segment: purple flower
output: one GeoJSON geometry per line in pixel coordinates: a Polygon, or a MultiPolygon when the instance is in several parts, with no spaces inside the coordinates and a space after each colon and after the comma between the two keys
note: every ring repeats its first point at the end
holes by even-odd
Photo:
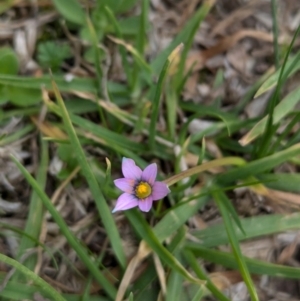
{"type": "Polygon", "coordinates": [[[154,163],[149,165],[142,171],[135,163],[132,159],[127,158],[123,158],[122,163],[122,171],[124,178],[117,179],[113,182],[118,188],[124,192],[118,199],[115,207],[112,212],[115,212],[121,210],[126,210],[138,206],[141,211],[147,212],[151,209],[153,201],[159,200],[165,197],[170,191],[167,185],[163,182],[155,181],[157,174],[157,165],[154,163]]]}

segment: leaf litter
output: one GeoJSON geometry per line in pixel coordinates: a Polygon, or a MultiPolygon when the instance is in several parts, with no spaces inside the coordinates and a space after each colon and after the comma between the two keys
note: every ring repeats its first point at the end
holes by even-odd
{"type": "MultiPolygon", "coordinates": [[[[207,16],[196,34],[192,48],[188,55],[185,70],[192,70],[182,93],[183,101],[200,105],[216,105],[226,112],[234,108],[259,78],[273,67],[272,61],[273,51],[272,20],[270,8],[267,1],[236,1],[216,1],[214,8],[207,16]],[[215,75],[221,68],[223,72],[221,83],[215,89],[215,75]]],[[[19,75],[38,77],[46,71],[41,68],[36,51],[40,40],[49,35],[54,40],[60,40],[71,47],[74,60],[64,60],[61,70],[65,75],[95,77],[96,71],[87,54],[83,57],[84,51],[91,43],[69,32],[67,25],[59,25],[59,15],[50,1],[33,2],[16,1],[0,16],[0,45],[8,45],[14,49],[20,64],[19,75]]],[[[107,277],[114,284],[120,280],[122,272],[117,265],[112,249],[107,243],[106,233],[95,212],[94,202],[89,190],[80,179],[80,171],[67,155],[67,151],[50,140],[50,163],[46,191],[70,228],[94,255],[104,254],[101,264],[107,268],[107,277]],[[71,168],[64,176],[63,171],[71,168]]],[[[31,192],[20,172],[9,159],[10,153],[18,158],[32,174],[37,170],[39,152],[38,137],[40,133],[51,139],[66,139],[65,133],[57,123],[55,116],[46,112],[45,119],[31,113],[30,118],[36,129],[28,135],[22,136],[17,140],[0,146],[0,193],[0,222],[23,229],[31,192]]],[[[45,214],[39,241],[51,249],[58,264],[58,268],[49,255],[40,245],[37,250],[38,260],[35,271],[62,293],[82,294],[86,286],[87,271],[68,244],[49,214],[45,214]]],[[[152,26],[148,33],[149,41],[145,52],[148,60],[155,58],[175,37],[199,5],[199,1],[168,1],[152,0],[149,10],[149,19],[152,26]]],[[[255,191],[245,188],[242,193],[234,189],[231,198],[240,216],[255,216],[267,213],[290,213],[299,208],[299,194],[269,189],[264,196],[255,191]]],[[[299,231],[292,231],[288,239],[282,234],[240,243],[243,253],[252,258],[299,267],[299,231]]],[[[128,282],[134,283],[150,265],[149,261],[142,261],[149,252],[140,246],[128,222],[121,213],[115,216],[128,262],[138,253],[140,257],[128,282]]],[[[247,291],[238,272],[227,270],[216,265],[204,263],[209,276],[218,288],[227,289],[233,300],[248,300],[247,291]]],[[[295,281],[263,277],[257,280],[260,300],[296,300],[300,295],[295,281]]],[[[106,62],[109,66],[105,80],[124,83],[126,77],[118,48],[124,46],[134,55],[136,50],[125,40],[107,35],[103,45],[110,57],[106,62]]],[[[298,1],[278,1],[279,44],[283,46],[290,43],[293,32],[299,23],[300,9],[298,1]]],[[[135,126],[136,113],[127,105],[115,108],[108,103],[108,96],[103,100],[95,95],[72,90],[67,96],[70,100],[74,96],[100,103],[105,110],[115,113],[124,124],[135,126]]],[[[210,202],[186,223],[192,229],[206,227],[220,222],[220,216],[214,204],[210,202]]],[[[251,98],[239,114],[239,119],[244,120],[261,116],[265,110],[270,94],[265,94],[255,100],[251,98]]],[[[9,136],[20,131],[30,120],[24,118],[13,117],[1,123],[0,135],[9,136]]],[[[96,158],[100,165],[94,168],[100,175],[109,152],[106,148],[100,148],[94,143],[86,148],[88,159],[96,158]]],[[[216,119],[199,117],[191,122],[187,130],[189,135],[196,134],[216,125],[216,119]]],[[[175,157],[180,158],[180,170],[197,165],[198,157],[188,151],[182,154],[180,148],[175,157]]],[[[222,148],[214,139],[215,131],[207,140],[207,151],[210,158],[219,158],[223,156],[222,148]]],[[[20,240],[11,238],[7,229],[2,239],[3,253],[13,255],[20,240]]],[[[165,270],[158,257],[153,256],[163,294],[166,295],[165,270]]],[[[198,190],[201,182],[221,171],[217,169],[199,177],[194,190],[198,190]]],[[[92,294],[101,293],[102,288],[93,280],[90,290],[92,294]]],[[[175,172],[171,162],[164,163],[158,159],[166,171],[175,172]]],[[[159,129],[167,129],[162,113],[157,124],[159,129]]],[[[292,90],[295,79],[291,79],[284,92],[285,96],[292,90]]],[[[85,114],[86,118],[98,122],[98,116],[94,112],[85,114]]],[[[94,142],[102,144],[102,140],[89,132],[81,133],[94,138],[94,142]]],[[[137,4],[128,14],[134,16],[141,10],[137,4]]],[[[3,104],[4,113],[13,109],[9,104],[3,104]]],[[[183,121],[190,115],[179,109],[183,121]]],[[[129,139],[136,140],[128,129],[125,134],[129,139]]],[[[147,133],[142,131],[140,138],[142,142],[147,133]]],[[[166,146],[173,148],[173,144],[166,140],[166,146]]],[[[7,271],[7,267],[1,266],[1,271],[7,271]]],[[[113,178],[119,176],[114,169],[113,178]]],[[[177,130],[183,125],[178,123],[177,130]]]]}

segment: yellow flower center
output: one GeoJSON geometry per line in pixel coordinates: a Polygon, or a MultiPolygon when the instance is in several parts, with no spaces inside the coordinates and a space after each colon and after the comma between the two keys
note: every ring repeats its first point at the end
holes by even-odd
{"type": "Polygon", "coordinates": [[[146,182],[141,182],[136,186],[135,190],[135,194],[139,199],[143,199],[149,196],[152,192],[151,186],[146,182]]]}

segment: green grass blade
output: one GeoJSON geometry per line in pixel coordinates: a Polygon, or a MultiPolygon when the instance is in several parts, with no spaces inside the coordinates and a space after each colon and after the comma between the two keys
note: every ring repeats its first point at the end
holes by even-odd
{"type": "Polygon", "coordinates": [[[289,74],[292,68],[286,70],[286,66],[288,59],[289,55],[291,51],[295,41],[300,31],[300,24],[298,28],[294,35],[291,43],[288,48],[287,52],[285,56],[283,64],[279,74],[278,82],[277,82],[275,90],[270,100],[268,107],[268,115],[266,127],[263,135],[261,141],[256,143],[257,151],[257,157],[263,157],[267,155],[269,151],[270,147],[270,143],[274,134],[276,130],[276,126],[273,126],[273,122],[274,116],[273,117],[275,107],[279,103],[280,99],[280,95],[281,89],[283,85],[287,78],[287,74],[289,74]]]}
{"type": "Polygon", "coordinates": [[[226,209],[231,215],[232,218],[238,227],[240,231],[244,234],[245,234],[245,231],[242,225],[239,217],[234,207],[228,198],[227,197],[223,199],[223,204],[226,209]]]}
{"type": "MultiPolygon", "coordinates": [[[[35,241],[31,239],[39,240],[40,231],[42,227],[43,217],[43,204],[40,200],[36,192],[33,189],[31,197],[28,216],[24,231],[28,236],[22,236],[17,255],[19,259],[26,251],[28,249],[35,247],[36,245],[35,241]],[[31,238],[27,237],[30,236],[31,238]]],[[[49,159],[48,148],[48,143],[41,138],[41,159],[39,164],[39,168],[36,176],[37,182],[40,188],[44,190],[46,183],[49,159]]],[[[31,270],[33,270],[36,263],[36,257],[31,256],[22,264],[31,270]]]]}
{"type": "MultiPolygon", "coordinates": [[[[52,82],[53,78],[61,92],[69,92],[73,93],[74,91],[81,92],[87,92],[95,94],[97,93],[97,80],[90,78],[82,78],[76,77],[71,81],[66,81],[64,77],[60,75],[55,75],[51,77],[47,75],[39,77],[39,78],[34,77],[30,77],[14,76],[10,75],[0,74],[0,83],[10,88],[21,88],[23,92],[27,90],[35,90],[39,93],[39,97],[38,101],[41,101],[40,90],[42,85],[47,90],[53,91],[52,82]]],[[[107,86],[109,94],[113,96],[113,97],[130,95],[129,94],[127,89],[124,85],[114,82],[107,81],[107,86]]]]}
{"type": "MultiPolygon", "coordinates": [[[[164,181],[168,186],[170,186],[188,177],[201,173],[210,169],[211,168],[220,166],[231,165],[235,165],[242,166],[246,164],[245,160],[239,157],[222,157],[224,158],[217,159],[210,161],[204,163],[186,170],[172,176],[164,181]]],[[[300,143],[299,146],[300,148],[300,143]]]]}
{"type": "Polygon", "coordinates": [[[220,191],[221,192],[214,192],[213,194],[215,201],[217,204],[223,218],[225,227],[232,250],[242,276],[250,294],[252,301],[258,301],[258,296],[253,282],[245,262],[240,249],[239,245],[231,219],[230,215],[228,214],[226,206],[223,204],[228,201],[229,201],[224,193],[220,191]]]}
{"type": "MultiPolygon", "coordinates": [[[[273,88],[274,88],[279,79],[280,74],[282,70],[283,66],[280,68],[274,73],[265,80],[255,94],[254,98],[260,97],[259,96],[273,88]]],[[[300,62],[299,60],[300,56],[300,52],[298,52],[298,53],[287,61],[286,66],[286,70],[285,75],[288,79],[291,76],[300,69],[300,62]]]]}
{"type": "MultiPolygon", "coordinates": [[[[253,274],[262,275],[267,275],[276,277],[280,277],[292,279],[300,279],[300,269],[298,268],[269,263],[265,261],[244,257],[244,259],[250,272],[253,274]]],[[[213,263],[219,264],[227,268],[233,269],[237,269],[238,265],[235,258],[231,253],[223,252],[211,249],[205,248],[198,244],[192,247],[189,247],[188,250],[192,251],[195,255],[200,257],[203,259],[213,263]]]]}
{"type": "Polygon", "coordinates": [[[103,87],[101,85],[103,74],[101,67],[101,63],[100,59],[101,55],[101,51],[98,46],[99,41],[98,39],[98,35],[92,22],[90,18],[87,16],[86,20],[88,30],[89,30],[90,37],[92,41],[92,45],[94,52],[95,56],[94,57],[94,61],[96,72],[97,83],[97,87],[98,97],[104,97],[104,94],[102,90],[103,87]]]}
{"type": "Polygon", "coordinates": [[[150,66],[136,48],[129,44],[123,40],[109,36],[110,40],[111,40],[118,45],[123,45],[126,49],[127,51],[131,53],[135,61],[140,67],[148,76],[151,76],[152,72],[152,70],[150,66]]]}
{"type": "Polygon", "coordinates": [[[12,159],[20,170],[25,178],[32,187],[36,192],[43,204],[47,209],[52,216],[54,220],[59,227],[60,230],[67,240],[70,245],[75,251],[87,268],[111,298],[114,298],[116,294],[116,289],[112,285],[103,275],[98,269],[95,264],[90,258],[86,249],[82,246],[80,244],[74,235],[69,229],[67,225],[56,209],[53,205],[51,201],[36,181],[29,173],[26,169],[16,158],[12,157],[12,159]]]}
{"type": "MultiPolygon", "coordinates": [[[[147,27],[148,23],[147,21],[149,6],[149,0],[143,0],[141,4],[141,13],[139,19],[139,28],[136,40],[136,48],[139,53],[141,57],[144,57],[144,51],[146,43],[147,35],[146,30],[147,32],[147,27]]],[[[141,73],[139,71],[139,63],[135,62],[132,73],[132,92],[135,98],[140,93],[139,89],[141,73]]]]}
{"type": "MultiPolygon", "coordinates": [[[[184,280],[184,279],[181,274],[177,273],[176,271],[172,270],[170,273],[169,277],[168,275],[167,288],[167,293],[165,297],[165,300],[168,301],[181,301],[182,293],[183,289],[182,284],[184,280]]],[[[177,254],[176,258],[178,256],[177,254]]]]}
{"type": "Polygon", "coordinates": [[[228,171],[226,173],[218,175],[215,179],[220,183],[227,184],[250,176],[254,176],[269,170],[289,160],[295,156],[299,155],[300,151],[300,144],[295,144],[289,148],[264,158],[255,160],[247,164],[228,171]]]}
{"type": "Polygon", "coordinates": [[[225,301],[230,301],[212,282],[207,276],[199,265],[193,253],[187,248],[185,248],[183,252],[183,254],[186,260],[189,264],[195,273],[199,278],[199,279],[206,280],[206,286],[209,291],[218,299],[216,300],[225,301]]]}
{"type": "Polygon", "coordinates": [[[167,120],[169,133],[169,137],[174,141],[175,137],[176,127],[176,120],[177,108],[178,104],[177,97],[176,93],[173,87],[169,84],[166,93],[166,98],[167,116],[167,120]]]}
{"type": "Polygon", "coordinates": [[[152,106],[152,111],[150,124],[149,133],[149,145],[152,150],[155,148],[156,122],[157,123],[158,116],[159,110],[160,100],[163,88],[163,83],[166,77],[167,77],[167,73],[170,65],[175,58],[177,57],[183,46],[182,44],[181,44],[176,47],[168,57],[160,73],[152,106]]]}
{"type": "Polygon", "coordinates": [[[277,5],[276,0],[271,0],[272,16],[272,20],[273,38],[274,57],[274,58],[276,69],[280,68],[279,67],[279,54],[278,35],[278,31],[277,12],[277,5]]]}
{"type": "MultiPolygon", "coordinates": [[[[126,74],[127,81],[128,81],[130,86],[132,86],[132,77],[130,68],[125,47],[122,45],[119,46],[119,49],[122,60],[122,65],[126,74]]],[[[107,16],[109,20],[112,24],[114,28],[116,36],[120,39],[123,40],[123,36],[119,25],[117,20],[114,14],[111,9],[107,6],[105,6],[104,9],[107,16]]]]}
{"type": "Polygon", "coordinates": [[[173,270],[180,274],[186,279],[194,283],[202,285],[204,283],[192,276],[174,256],[162,245],[152,229],[142,216],[141,213],[136,210],[130,210],[125,212],[126,217],[129,219],[131,224],[139,235],[149,246],[168,266],[173,270]]]}
{"type": "Polygon", "coordinates": [[[66,299],[58,292],[44,280],[33,272],[18,262],[11,258],[10,258],[3,254],[0,254],[0,260],[4,263],[12,266],[37,285],[46,293],[54,299],[52,300],[59,301],[66,301],[66,299]]]}
{"type": "MultiPolygon", "coordinates": [[[[7,300],[14,300],[18,301],[23,300],[36,300],[35,298],[35,294],[39,292],[41,290],[36,285],[30,284],[25,284],[21,282],[13,283],[15,282],[8,282],[5,287],[0,293],[0,297],[7,298],[9,299],[7,300]]],[[[66,299],[63,300],[70,301],[82,301],[81,295],[77,294],[62,294],[62,297],[66,299]]],[[[99,296],[91,296],[88,301],[109,301],[110,299],[104,297],[97,295],[99,296]]],[[[3,273],[0,273],[0,283],[1,281],[1,284],[5,277],[4,277],[3,273]]],[[[51,299],[51,301],[56,301],[55,299],[51,299]]]]}
{"type": "Polygon", "coordinates": [[[153,70],[156,75],[160,74],[163,65],[174,48],[181,43],[186,44],[193,30],[196,26],[196,25],[199,21],[199,15],[203,14],[203,7],[205,6],[209,8],[210,8],[214,5],[215,1],[213,0],[206,0],[200,8],[193,15],[190,20],[186,23],[184,27],[176,37],[165,50],[161,52],[151,64],[153,70]]]}
{"type": "Polygon", "coordinates": [[[288,174],[290,173],[277,173],[275,174],[268,174],[260,175],[258,178],[262,181],[266,182],[266,186],[274,189],[292,192],[300,193],[300,187],[299,182],[300,184],[300,174],[298,173],[288,174]]]}
{"type": "Polygon", "coordinates": [[[129,301],[134,301],[134,297],[132,291],[129,296],[129,301]]]}
{"type": "Polygon", "coordinates": [[[244,110],[247,104],[251,101],[252,101],[255,96],[255,93],[257,93],[258,89],[262,86],[265,81],[270,77],[268,73],[265,73],[251,86],[249,88],[241,99],[234,107],[231,111],[233,113],[239,114],[242,110],[244,110]]]}
{"type": "Polygon", "coordinates": [[[106,201],[100,189],[96,179],[87,160],[74,129],[68,113],[65,106],[60,94],[55,83],[53,81],[53,86],[57,100],[61,109],[61,115],[68,133],[70,141],[74,149],[74,153],[76,154],[78,163],[81,167],[82,172],[85,177],[88,184],[90,188],[98,209],[99,214],[101,218],[106,231],[115,254],[119,262],[123,268],[126,266],[126,259],[121,242],[120,236],[117,229],[106,201]]]}
{"type": "Polygon", "coordinates": [[[184,89],[181,83],[184,79],[184,74],[186,63],[186,59],[194,41],[195,34],[196,34],[201,23],[204,19],[210,10],[212,6],[214,1],[204,1],[202,5],[198,11],[194,14],[195,20],[195,22],[191,28],[190,32],[185,34],[187,34],[187,40],[186,40],[184,49],[183,49],[178,68],[178,71],[176,77],[175,89],[177,90],[177,95],[178,95],[182,92],[178,88],[184,89]]]}
{"type": "Polygon", "coordinates": [[[206,197],[202,197],[187,203],[170,211],[155,225],[153,229],[154,233],[159,241],[162,242],[169,237],[176,231],[192,216],[201,208],[202,208],[209,199],[206,197]]]}
{"type": "MultiPolygon", "coordinates": [[[[273,117],[273,125],[277,124],[279,122],[286,116],[294,110],[294,108],[300,100],[300,88],[297,88],[284,97],[284,99],[278,104],[274,110],[273,117]]],[[[239,140],[240,144],[244,146],[247,145],[255,139],[260,135],[263,134],[266,128],[268,120],[268,115],[262,119],[244,136],[239,140]]]]}
{"type": "MultiPolygon", "coordinates": [[[[241,232],[237,226],[233,225],[236,236],[239,241],[241,241],[263,236],[300,228],[300,213],[296,213],[291,215],[271,215],[259,216],[248,218],[240,219],[242,225],[245,230],[245,234],[241,232]]],[[[228,237],[226,231],[224,227],[224,223],[219,223],[221,224],[214,225],[202,230],[196,230],[191,233],[194,237],[201,241],[201,246],[209,248],[227,244],[229,243],[228,237]],[[211,235],[212,232],[215,235],[211,235]]],[[[191,246],[198,243],[191,242],[187,242],[185,246],[191,246]]]]}
{"type": "Polygon", "coordinates": [[[284,130],[278,137],[275,142],[273,146],[273,149],[277,150],[281,146],[279,145],[284,144],[286,148],[294,144],[292,141],[292,139],[286,139],[292,132],[295,125],[299,123],[300,119],[300,113],[298,112],[297,112],[290,122],[289,122],[284,130]],[[289,142],[287,143],[284,142],[285,139],[289,142]]]}
{"type": "Polygon", "coordinates": [[[14,132],[10,135],[5,136],[0,138],[0,146],[3,146],[14,142],[20,139],[21,139],[28,134],[34,130],[34,126],[32,124],[28,124],[19,130],[14,132]]]}
{"type": "Polygon", "coordinates": [[[134,151],[135,152],[144,152],[148,149],[147,148],[139,143],[132,141],[125,137],[121,135],[92,122],[82,117],[71,114],[69,114],[71,121],[78,126],[84,130],[92,133],[103,140],[108,146],[113,145],[117,145],[123,148],[134,151]]]}
{"type": "Polygon", "coordinates": [[[107,123],[105,114],[103,108],[99,105],[98,98],[100,97],[104,98],[105,101],[110,101],[109,95],[107,90],[106,79],[104,74],[103,73],[101,60],[100,58],[102,54],[102,50],[99,47],[98,34],[97,34],[94,26],[90,18],[87,16],[86,20],[87,28],[89,29],[90,35],[92,41],[92,45],[94,52],[94,60],[96,72],[97,82],[97,93],[96,102],[99,113],[99,115],[104,126],[107,127],[107,123]],[[105,81],[105,87],[103,84],[105,81]]]}
{"type": "Polygon", "coordinates": [[[205,287],[203,286],[201,287],[200,287],[195,295],[192,300],[193,301],[198,301],[202,300],[202,299],[205,295],[205,287]]]}

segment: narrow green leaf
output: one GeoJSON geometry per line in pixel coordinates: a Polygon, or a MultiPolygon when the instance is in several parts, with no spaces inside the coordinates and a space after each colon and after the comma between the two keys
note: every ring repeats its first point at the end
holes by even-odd
{"type": "MultiPolygon", "coordinates": [[[[72,92],[76,91],[81,92],[87,92],[95,94],[97,93],[97,80],[90,78],[84,78],[74,77],[71,81],[67,81],[64,76],[58,75],[54,75],[52,78],[47,75],[38,78],[34,77],[28,77],[8,75],[4,75],[0,74],[0,84],[8,86],[16,87],[25,89],[23,91],[29,90],[33,89],[40,93],[41,87],[42,86],[51,91],[53,91],[52,83],[51,82],[53,78],[61,92],[72,92]]],[[[127,88],[123,85],[113,82],[108,82],[107,85],[109,93],[115,96],[124,96],[128,95],[127,88]]]]}
{"type": "Polygon", "coordinates": [[[3,146],[11,143],[23,138],[25,136],[34,130],[36,128],[31,124],[26,124],[25,126],[20,129],[13,132],[12,134],[1,137],[0,142],[0,146],[3,146]]]}
{"type": "Polygon", "coordinates": [[[1,261],[6,264],[13,266],[14,268],[20,272],[30,280],[34,282],[36,285],[40,286],[43,291],[53,298],[53,300],[58,301],[66,301],[66,299],[58,292],[44,280],[36,274],[15,260],[3,254],[0,254],[0,261],[1,261]]]}
{"type": "Polygon", "coordinates": [[[199,209],[203,207],[208,200],[207,196],[201,197],[194,200],[181,206],[171,210],[154,226],[153,231],[158,240],[162,242],[172,235],[176,231],[183,225],[185,224],[188,219],[196,213],[199,209]]]}
{"type": "Polygon", "coordinates": [[[223,157],[225,158],[216,159],[199,165],[186,170],[172,176],[164,181],[168,186],[170,186],[186,178],[205,171],[209,170],[210,168],[222,166],[227,165],[235,165],[242,166],[246,164],[245,160],[239,157],[223,157]]]}
{"type": "Polygon", "coordinates": [[[173,141],[174,140],[176,128],[176,122],[177,102],[177,96],[175,90],[169,82],[168,87],[166,93],[166,99],[167,113],[168,131],[169,129],[170,139],[171,137],[173,141]]]}
{"type": "Polygon", "coordinates": [[[106,89],[106,87],[103,87],[101,85],[103,74],[101,66],[101,62],[100,57],[101,59],[102,52],[98,46],[99,42],[99,38],[94,26],[90,18],[88,16],[87,18],[87,26],[92,41],[92,45],[94,52],[94,62],[96,71],[97,81],[97,87],[98,97],[104,97],[104,94],[102,90],[104,88],[106,89]]]}
{"type": "Polygon", "coordinates": [[[195,295],[192,300],[193,301],[198,301],[202,300],[202,299],[205,295],[205,287],[203,286],[201,287],[200,287],[195,295]]]}
{"type": "Polygon", "coordinates": [[[207,288],[218,300],[223,301],[230,301],[213,283],[205,273],[199,265],[193,253],[187,248],[183,249],[183,254],[186,260],[189,264],[197,276],[201,279],[206,281],[206,286],[207,288]]]}
{"type": "MultiPolygon", "coordinates": [[[[292,115],[294,115],[288,123],[285,128],[278,136],[275,142],[272,147],[275,150],[282,147],[282,145],[285,145],[285,147],[288,147],[294,144],[295,142],[291,139],[289,139],[290,135],[293,131],[294,126],[300,122],[300,112],[294,112],[296,113],[292,115]],[[286,142],[287,140],[287,144],[286,142]]],[[[293,138],[297,137],[296,136],[295,134],[293,138]]]]}
{"type": "Polygon", "coordinates": [[[192,16],[188,21],[180,32],[165,50],[161,51],[160,53],[151,64],[155,74],[157,75],[161,73],[162,67],[164,63],[174,48],[181,43],[185,44],[188,40],[197,24],[199,23],[200,16],[203,14],[204,6],[211,8],[214,4],[215,1],[210,0],[206,0],[203,4],[192,16]]]}
{"type": "Polygon", "coordinates": [[[196,34],[201,23],[204,19],[212,7],[214,3],[214,1],[203,1],[203,3],[199,9],[193,16],[196,17],[195,21],[191,29],[188,33],[186,32],[187,36],[187,40],[184,42],[185,46],[183,50],[181,55],[177,73],[176,78],[175,87],[177,91],[177,95],[182,92],[180,90],[184,88],[181,84],[181,83],[184,79],[184,73],[186,65],[186,60],[189,52],[194,42],[195,33],[196,34]]]}
{"type": "Polygon", "coordinates": [[[134,301],[134,297],[132,291],[129,296],[129,301],[134,301]]]}
{"type": "MultiPolygon", "coordinates": [[[[39,240],[39,237],[42,226],[43,218],[43,204],[39,198],[39,197],[34,189],[31,196],[28,216],[24,231],[25,233],[36,240],[39,240]]],[[[37,183],[41,189],[44,189],[46,184],[48,167],[49,156],[48,151],[48,143],[40,138],[41,151],[40,162],[36,177],[37,183]]],[[[26,236],[22,236],[17,255],[19,259],[27,250],[36,246],[36,243],[30,238],[26,236]]],[[[36,254],[35,257],[31,256],[22,264],[31,270],[33,270],[36,264],[36,254]]]]}
{"type": "Polygon", "coordinates": [[[60,230],[67,240],[70,245],[75,251],[87,268],[112,299],[116,296],[116,290],[114,287],[99,270],[94,263],[90,258],[86,249],[82,247],[74,235],[69,229],[63,218],[60,215],[44,191],[21,163],[17,159],[12,156],[12,159],[20,170],[25,178],[28,182],[33,188],[36,192],[42,202],[52,216],[57,225],[58,225],[60,230]]]}
{"type": "Polygon", "coordinates": [[[223,200],[223,204],[226,209],[231,215],[231,216],[238,227],[243,234],[245,235],[245,231],[242,225],[239,217],[234,207],[230,201],[227,197],[225,197],[221,200],[223,200]]]}
{"type": "MultiPolygon", "coordinates": [[[[265,275],[293,279],[300,279],[300,269],[298,268],[269,263],[265,261],[243,257],[246,263],[249,270],[252,274],[265,275]]],[[[227,268],[234,269],[238,269],[238,264],[235,257],[231,253],[223,252],[203,247],[199,244],[188,248],[188,250],[192,251],[195,255],[200,257],[203,259],[213,263],[219,264],[227,268]]]]}
{"type": "Polygon", "coordinates": [[[267,157],[250,162],[244,165],[228,171],[226,173],[222,174],[216,176],[216,180],[220,183],[226,184],[234,181],[243,179],[250,176],[254,176],[271,169],[291,159],[295,156],[299,155],[300,151],[300,144],[295,144],[289,148],[271,155],[267,157]]]}
{"type": "Polygon", "coordinates": [[[111,40],[117,44],[120,45],[124,46],[128,52],[130,52],[135,60],[136,63],[138,63],[142,70],[143,70],[147,73],[145,74],[151,75],[152,71],[151,67],[148,64],[143,57],[138,51],[136,48],[124,41],[113,37],[111,36],[109,36],[110,40],[111,40]]]}
{"type": "Polygon", "coordinates": [[[300,193],[300,184],[299,186],[300,180],[300,174],[298,173],[276,173],[274,174],[268,174],[260,175],[258,178],[262,181],[266,182],[266,186],[274,189],[292,192],[300,193]]]}
{"type": "MultiPolygon", "coordinates": [[[[127,81],[128,81],[131,86],[132,79],[131,78],[132,76],[127,56],[126,48],[122,45],[120,45],[119,48],[122,60],[122,65],[126,74],[127,81]]],[[[118,22],[114,14],[111,9],[107,6],[105,6],[104,9],[107,16],[110,21],[114,27],[115,33],[118,38],[122,40],[123,38],[122,32],[118,22]]]]}
{"type": "Polygon", "coordinates": [[[259,301],[258,296],[253,282],[245,262],[240,249],[233,225],[232,224],[231,218],[227,211],[227,207],[223,204],[227,201],[226,198],[227,198],[224,192],[218,191],[220,192],[214,192],[213,194],[215,201],[217,204],[223,218],[225,227],[232,250],[245,283],[249,291],[252,301],[259,301]]]}
{"type": "MultiPolygon", "coordinates": [[[[147,32],[146,32],[148,24],[148,22],[149,0],[144,0],[141,4],[141,13],[139,17],[138,32],[137,31],[136,44],[136,48],[139,53],[143,58],[144,56],[144,51],[147,40],[147,32]]],[[[141,74],[140,69],[138,62],[136,61],[133,67],[132,76],[132,93],[136,99],[138,95],[140,95],[141,86],[141,82],[143,77],[143,73],[141,77],[141,74]]],[[[151,80],[149,76],[146,79],[145,77],[146,81],[151,82],[151,80]]]]}
{"type": "MultiPolygon", "coordinates": [[[[300,88],[297,88],[291,92],[286,96],[284,98],[276,107],[274,110],[273,117],[273,125],[277,124],[280,121],[286,116],[293,111],[293,110],[296,105],[300,100],[300,88]]],[[[268,115],[262,119],[245,135],[239,140],[240,144],[244,146],[250,143],[251,142],[265,131],[266,125],[267,125],[268,115]]]]}
{"type": "MultiPolygon", "coordinates": [[[[8,282],[4,288],[0,293],[0,297],[6,298],[8,298],[3,300],[13,300],[17,301],[24,300],[35,300],[36,293],[40,293],[43,294],[43,291],[37,286],[31,283],[30,284],[26,284],[21,282],[8,282]]],[[[61,294],[63,298],[67,301],[82,301],[81,295],[77,294],[61,294]]],[[[98,296],[94,295],[96,296],[90,296],[88,301],[110,301],[110,299],[98,295],[98,296]]],[[[2,283],[6,275],[6,273],[0,273],[0,282],[2,283]]],[[[51,299],[51,301],[56,301],[56,299],[51,299]]]]}
{"type": "Polygon", "coordinates": [[[125,212],[126,217],[130,220],[131,224],[139,235],[149,246],[165,263],[175,271],[176,271],[180,274],[186,279],[194,283],[202,285],[204,283],[192,276],[174,256],[162,245],[149,225],[145,220],[139,211],[135,210],[129,210],[125,212]]]}
{"type": "Polygon", "coordinates": [[[163,83],[167,75],[167,72],[169,67],[172,62],[179,54],[183,46],[184,45],[180,44],[174,49],[167,59],[160,73],[153,102],[152,106],[152,110],[150,126],[149,131],[149,145],[152,150],[153,150],[155,146],[156,124],[158,116],[160,103],[160,100],[163,88],[163,83]]]}
{"type": "MultiPolygon", "coordinates": [[[[245,230],[245,233],[242,233],[239,228],[235,225],[233,225],[236,236],[239,241],[250,239],[263,236],[300,228],[300,213],[296,213],[289,215],[269,215],[259,216],[248,218],[240,219],[242,226],[245,230]]],[[[196,230],[191,232],[192,236],[196,238],[201,242],[201,246],[206,247],[214,247],[222,245],[228,244],[229,240],[223,223],[219,223],[221,224],[214,225],[202,230],[196,230]]],[[[191,242],[187,242],[185,246],[192,246],[198,243],[191,242]]]]}
{"type": "Polygon", "coordinates": [[[53,81],[53,88],[58,102],[61,109],[62,118],[68,133],[70,141],[74,149],[77,159],[78,163],[81,167],[83,173],[88,183],[97,206],[99,214],[101,218],[105,228],[115,254],[119,262],[123,268],[126,266],[126,258],[123,249],[120,237],[115,223],[106,201],[100,189],[96,179],[93,173],[82,148],[79,141],[63,101],[55,83],[53,81]]]}
{"type": "Polygon", "coordinates": [[[286,67],[288,59],[297,36],[300,30],[300,25],[299,25],[287,50],[287,52],[284,58],[283,64],[279,74],[278,80],[276,85],[275,90],[270,100],[267,108],[268,114],[266,126],[261,141],[257,142],[256,145],[255,155],[260,158],[265,156],[273,152],[270,146],[273,137],[278,127],[273,126],[273,122],[274,116],[273,116],[276,105],[280,102],[280,93],[283,86],[288,76],[292,69],[292,67],[288,69],[286,67]]]}
{"type": "MultiPolygon", "coordinates": [[[[282,67],[281,67],[274,73],[263,83],[254,96],[254,98],[256,98],[266,92],[273,88],[277,84],[282,67]]],[[[288,60],[286,64],[286,70],[290,70],[291,71],[287,74],[285,73],[286,76],[289,77],[293,75],[294,73],[300,69],[300,62],[299,60],[300,56],[300,52],[298,52],[295,56],[289,59],[288,60]]]]}
{"type": "Polygon", "coordinates": [[[276,69],[280,68],[279,67],[279,54],[278,35],[278,30],[277,11],[277,5],[276,0],[272,0],[271,2],[272,14],[272,20],[273,38],[274,57],[274,58],[276,69]]]}
{"type": "Polygon", "coordinates": [[[173,270],[171,270],[170,274],[168,277],[167,289],[167,293],[165,299],[167,301],[181,301],[182,293],[183,289],[182,284],[184,280],[184,278],[180,274],[173,270]]]}

